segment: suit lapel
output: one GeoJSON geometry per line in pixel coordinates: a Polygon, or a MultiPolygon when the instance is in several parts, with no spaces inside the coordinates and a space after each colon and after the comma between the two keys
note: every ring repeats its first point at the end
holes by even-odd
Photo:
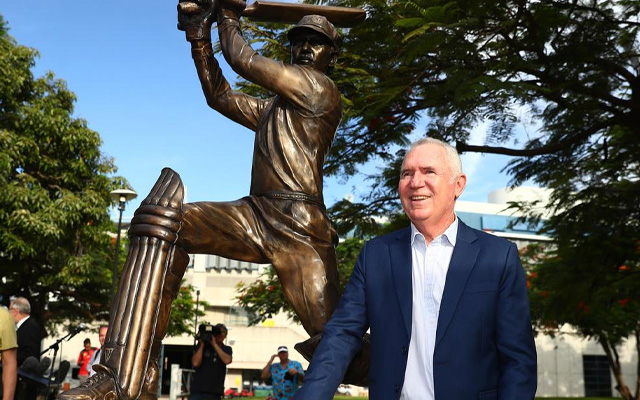
{"type": "Polygon", "coordinates": [[[470,273],[474,267],[477,256],[479,252],[479,246],[475,244],[476,236],[474,232],[461,221],[459,223],[456,245],[453,252],[446,278],[445,286],[440,307],[436,337],[436,346],[439,344],[452,318],[470,273]]]}
{"type": "Polygon", "coordinates": [[[412,295],[412,278],[410,234],[411,230],[409,228],[399,231],[390,244],[390,253],[391,267],[394,285],[408,337],[411,337],[412,309],[413,300],[412,295]]]}

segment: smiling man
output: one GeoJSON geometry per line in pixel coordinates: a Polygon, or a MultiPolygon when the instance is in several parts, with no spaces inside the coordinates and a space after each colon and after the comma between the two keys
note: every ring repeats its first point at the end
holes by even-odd
{"type": "Polygon", "coordinates": [[[402,206],[411,223],[410,227],[372,240],[365,244],[340,302],[323,332],[322,340],[314,355],[306,376],[304,385],[294,398],[302,400],[331,400],[351,359],[359,349],[362,335],[370,328],[371,342],[371,362],[369,374],[369,395],[372,400],[526,400],[534,398],[537,383],[536,354],[530,321],[525,277],[515,245],[507,240],[470,228],[457,218],[453,207],[467,184],[459,156],[454,148],[436,139],[426,138],[415,142],[408,151],[402,166],[398,189],[402,206]]]}

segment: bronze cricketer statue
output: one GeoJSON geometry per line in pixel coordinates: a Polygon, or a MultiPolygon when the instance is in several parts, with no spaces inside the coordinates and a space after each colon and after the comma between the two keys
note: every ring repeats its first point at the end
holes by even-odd
{"type": "MultiPolygon", "coordinates": [[[[116,301],[111,305],[109,328],[96,374],[78,387],[59,395],[60,400],[115,400],[156,399],[158,390],[158,360],[162,339],[167,332],[171,303],[175,299],[191,253],[213,254],[232,259],[274,265],[286,296],[312,339],[296,347],[309,358],[339,298],[335,247],[338,237],[326,214],[323,198],[323,165],[342,115],[340,92],[327,74],[334,67],[341,41],[338,32],[324,15],[307,15],[310,11],[322,13],[346,26],[364,18],[364,11],[329,7],[256,2],[247,11],[243,0],[191,0],[178,3],[178,28],[185,33],[207,103],[218,112],[255,132],[255,138],[250,195],[232,202],[202,202],[183,204],[184,190],[179,175],[167,167],[133,217],[129,231],[130,246],[116,301]],[[287,21],[304,16],[288,33],[291,45],[291,66],[260,56],[242,37],[239,20],[244,11],[255,19],[287,21]],[[210,30],[215,21],[217,25],[221,48],[226,61],[239,75],[273,92],[276,96],[266,101],[232,90],[213,55],[210,30]]],[[[348,379],[352,383],[361,383],[369,370],[365,345],[364,355],[348,379]]]]}

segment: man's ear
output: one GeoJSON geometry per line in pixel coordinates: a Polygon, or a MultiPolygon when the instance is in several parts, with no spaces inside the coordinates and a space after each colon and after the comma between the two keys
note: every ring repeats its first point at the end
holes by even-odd
{"type": "Polygon", "coordinates": [[[466,186],[466,183],[467,179],[466,174],[463,173],[458,177],[454,183],[455,187],[455,200],[456,200],[460,197],[464,190],[466,186]]]}

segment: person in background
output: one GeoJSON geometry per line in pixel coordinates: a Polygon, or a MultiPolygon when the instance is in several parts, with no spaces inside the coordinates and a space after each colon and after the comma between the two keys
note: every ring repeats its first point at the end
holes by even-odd
{"type": "Polygon", "coordinates": [[[272,355],[269,361],[262,371],[261,376],[262,380],[272,379],[273,395],[276,399],[292,400],[300,385],[304,380],[304,372],[302,366],[298,361],[290,360],[287,346],[280,346],[277,350],[277,354],[272,355]],[[273,362],[276,357],[280,359],[279,363],[273,364],[273,362]]]}
{"type": "Polygon", "coordinates": [[[100,361],[101,350],[106,338],[108,327],[108,325],[101,325],[99,328],[99,342],[102,347],[95,349],[87,364],[87,369],[90,377],[95,375],[96,373],[93,368],[93,364],[98,364],[100,361]]]}
{"type": "Polygon", "coordinates": [[[91,342],[89,338],[84,339],[84,347],[79,354],[78,361],[77,359],[77,364],[80,368],[78,375],[79,380],[82,384],[89,376],[89,372],[87,368],[91,359],[95,349],[91,347],[91,342]]]}
{"type": "Polygon", "coordinates": [[[12,317],[5,307],[0,306],[0,363],[2,366],[2,375],[1,384],[2,400],[13,400],[17,381],[17,338],[15,324],[12,317]]]}
{"type": "Polygon", "coordinates": [[[42,335],[42,329],[36,320],[30,316],[31,312],[31,307],[29,301],[23,297],[17,297],[11,303],[9,309],[17,328],[18,351],[17,360],[19,367],[29,357],[35,357],[38,361],[40,358],[42,335]]]}
{"type": "Polygon", "coordinates": [[[190,390],[189,400],[220,400],[224,394],[224,384],[227,365],[232,362],[232,348],[224,344],[228,331],[224,324],[218,324],[214,326],[208,325],[202,325],[213,329],[203,331],[202,327],[197,337],[197,343],[195,346],[195,351],[192,357],[192,365],[195,370],[190,390]]]}

